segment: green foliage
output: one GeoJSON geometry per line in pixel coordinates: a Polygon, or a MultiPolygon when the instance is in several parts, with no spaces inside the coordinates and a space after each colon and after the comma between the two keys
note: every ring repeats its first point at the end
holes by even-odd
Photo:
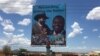
{"type": "Polygon", "coordinates": [[[18,56],[25,56],[25,54],[24,53],[28,52],[27,49],[20,48],[18,54],[18,56]]]}
{"type": "Polygon", "coordinates": [[[19,52],[27,52],[27,49],[21,48],[20,47],[19,52]]]}
{"type": "Polygon", "coordinates": [[[11,52],[11,47],[7,45],[6,44],[3,48],[3,53],[6,55],[4,56],[8,56],[11,52]]]}

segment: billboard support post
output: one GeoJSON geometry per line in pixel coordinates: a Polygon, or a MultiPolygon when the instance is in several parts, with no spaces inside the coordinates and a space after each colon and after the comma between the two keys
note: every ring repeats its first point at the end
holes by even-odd
{"type": "Polygon", "coordinates": [[[46,55],[49,56],[50,56],[50,53],[51,49],[50,51],[51,46],[50,48],[50,43],[48,42],[46,46],[46,55]]]}

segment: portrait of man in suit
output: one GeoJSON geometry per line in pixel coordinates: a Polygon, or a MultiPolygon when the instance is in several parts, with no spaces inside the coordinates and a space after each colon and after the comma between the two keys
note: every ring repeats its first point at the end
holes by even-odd
{"type": "Polygon", "coordinates": [[[51,46],[66,46],[66,33],[65,28],[66,30],[65,25],[66,19],[65,21],[66,17],[66,10],[64,9],[66,9],[65,5],[35,5],[37,6],[33,6],[32,14],[33,12],[32,17],[32,25],[31,40],[31,45],[34,46],[45,46],[49,44],[51,46]]]}
{"type": "Polygon", "coordinates": [[[45,13],[46,12],[42,12],[38,14],[37,13],[34,17],[35,22],[36,21],[32,26],[32,35],[31,39],[32,37],[31,41],[31,45],[46,45],[46,44],[48,40],[47,34],[48,36],[50,34],[50,30],[48,26],[47,26],[45,22],[48,18],[45,13]]]}

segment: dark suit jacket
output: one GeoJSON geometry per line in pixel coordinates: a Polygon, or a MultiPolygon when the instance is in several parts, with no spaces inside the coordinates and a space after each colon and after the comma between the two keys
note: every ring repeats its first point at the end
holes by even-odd
{"type": "MultiPolygon", "coordinates": [[[[35,23],[32,27],[32,35],[39,34],[43,33],[41,32],[42,30],[41,29],[41,25],[40,27],[38,23],[35,23]]],[[[47,31],[48,36],[50,34],[50,30],[48,26],[45,24],[44,23],[43,27],[46,28],[48,32],[47,31]]]]}
{"type": "Polygon", "coordinates": [[[38,23],[35,23],[32,27],[32,33],[31,44],[34,45],[45,45],[48,40],[47,36],[49,33],[50,35],[50,30],[46,24],[43,25],[43,27],[47,29],[48,33],[47,31],[47,35],[43,35],[42,34],[41,25],[40,27],[38,23]],[[34,35],[35,38],[33,38],[34,35]]]}

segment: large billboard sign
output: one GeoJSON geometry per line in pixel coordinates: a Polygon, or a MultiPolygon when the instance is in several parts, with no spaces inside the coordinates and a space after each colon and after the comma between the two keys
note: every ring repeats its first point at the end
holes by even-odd
{"type": "Polygon", "coordinates": [[[50,43],[50,45],[55,46],[66,46],[66,29],[65,31],[66,27],[65,25],[66,23],[66,19],[65,21],[66,17],[66,6],[64,5],[35,5],[37,6],[33,6],[32,13],[32,29],[31,44],[33,46],[44,46],[48,43],[50,43]]]}

